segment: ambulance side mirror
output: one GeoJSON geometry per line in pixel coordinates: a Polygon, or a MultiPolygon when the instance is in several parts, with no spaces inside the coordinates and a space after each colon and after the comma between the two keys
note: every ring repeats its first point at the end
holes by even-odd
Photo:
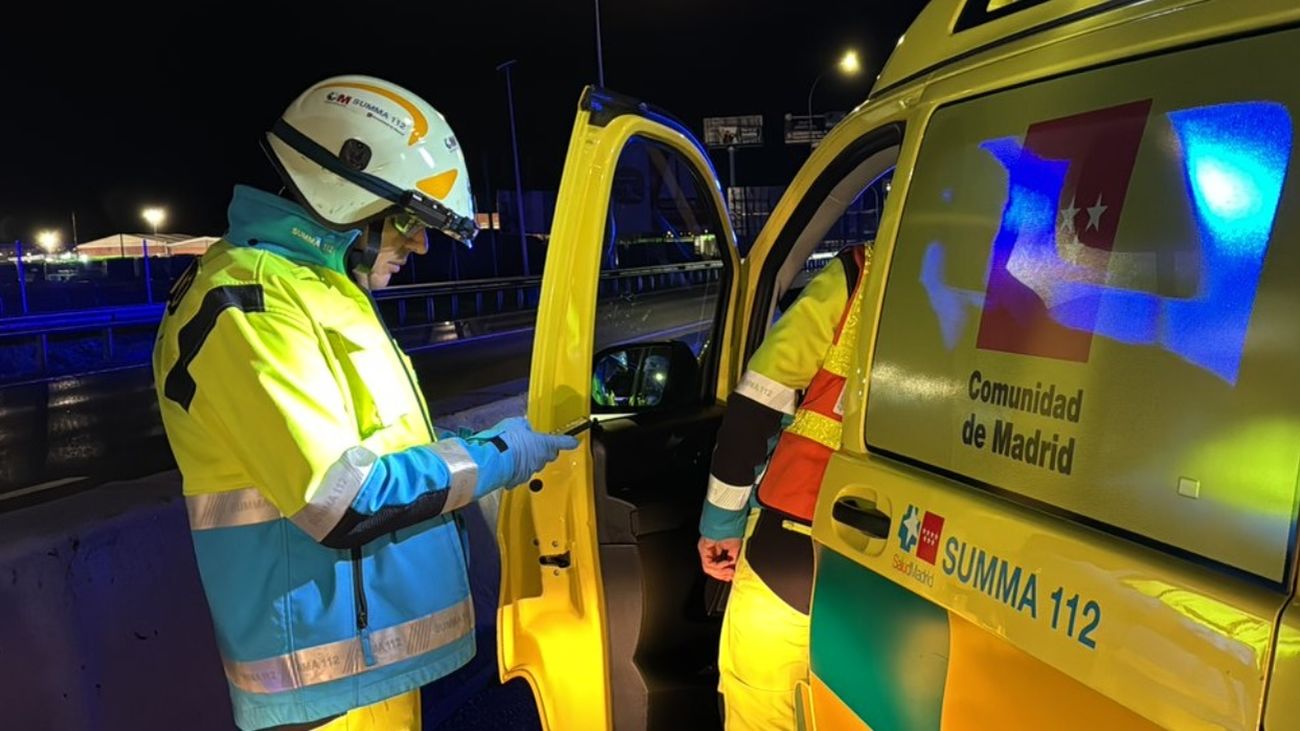
{"type": "Polygon", "coordinates": [[[635,413],[692,403],[698,398],[699,364],[690,348],[680,341],[620,345],[605,349],[596,355],[592,377],[592,413],[635,413]]]}

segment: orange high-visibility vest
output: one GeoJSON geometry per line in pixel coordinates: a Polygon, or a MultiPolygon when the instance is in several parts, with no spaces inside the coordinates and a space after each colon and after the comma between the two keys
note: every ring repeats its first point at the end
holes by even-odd
{"type": "Polygon", "coordinates": [[[773,509],[803,523],[811,524],[820,485],[830,457],[841,446],[843,396],[852,350],[856,343],[860,317],[859,300],[871,257],[864,245],[853,248],[858,274],[831,345],[821,367],[812,380],[790,426],[782,433],[758,490],[758,501],[766,508],[773,509]]]}

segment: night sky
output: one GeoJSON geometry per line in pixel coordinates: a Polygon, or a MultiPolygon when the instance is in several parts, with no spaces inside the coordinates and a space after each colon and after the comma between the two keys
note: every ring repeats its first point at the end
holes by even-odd
{"type": "MultiPolygon", "coordinates": [[[[525,188],[555,190],[580,90],[596,79],[593,5],[588,2],[356,3],[269,10],[270,6],[173,4],[170,14],[147,14],[104,4],[84,10],[50,2],[23,24],[7,22],[0,35],[6,91],[1,123],[7,148],[0,183],[0,241],[31,240],[38,229],[58,228],[69,243],[74,210],[80,241],[118,232],[148,230],[139,213],[145,205],[164,205],[170,213],[163,230],[199,235],[223,233],[226,203],[235,182],[275,189],[277,180],[258,147],[258,138],[295,96],[317,80],[340,73],[362,73],[389,79],[421,95],[446,115],[460,138],[482,210],[489,190],[513,185],[504,77],[494,67],[512,58],[525,188]]],[[[602,9],[606,86],[666,108],[700,135],[704,115],[766,114],[766,148],[739,151],[736,171],[741,184],[783,185],[807,156],[807,148],[782,144],[782,117],[805,109],[810,85],[820,72],[829,70],[816,91],[813,111],[848,110],[863,99],[888,52],[925,0],[653,0],[605,0],[602,9]],[[837,77],[832,65],[846,47],[858,50],[865,70],[853,80],[837,77]]],[[[725,172],[725,152],[714,154],[715,165],[725,172]]]]}

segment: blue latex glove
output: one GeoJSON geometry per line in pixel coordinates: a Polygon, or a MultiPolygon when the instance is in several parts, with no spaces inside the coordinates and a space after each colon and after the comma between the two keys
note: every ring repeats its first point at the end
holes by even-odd
{"type": "Polygon", "coordinates": [[[476,497],[480,497],[496,489],[513,487],[526,481],[548,463],[556,459],[561,451],[577,448],[579,442],[575,437],[564,435],[557,436],[533,431],[526,418],[512,417],[502,421],[490,429],[475,434],[465,439],[467,447],[478,466],[478,482],[475,492],[476,497]]]}

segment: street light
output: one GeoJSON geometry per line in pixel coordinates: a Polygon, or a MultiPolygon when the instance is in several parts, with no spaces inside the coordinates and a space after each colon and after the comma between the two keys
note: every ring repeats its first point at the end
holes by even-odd
{"type": "MultiPolygon", "coordinates": [[[[153,304],[152,280],[151,267],[147,245],[147,241],[142,241],[141,251],[142,255],[144,275],[144,284],[146,291],[146,299],[149,304],[153,304]]],[[[153,227],[153,234],[156,241],[158,227],[166,217],[165,209],[158,207],[151,207],[142,210],[142,217],[153,227]]]]}
{"type": "Polygon", "coordinates": [[[153,227],[153,234],[156,239],[158,227],[166,217],[166,213],[165,209],[156,207],[147,208],[142,211],[142,217],[153,227]]]}
{"type": "Polygon", "coordinates": [[[602,36],[600,13],[600,0],[594,0],[595,16],[595,33],[598,73],[598,83],[601,88],[605,88],[605,81],[603,61],[602,36]]]}
{"type": "MultiPolygon", "coordinates": [[[[846,77],[856,76],[861,70],[860,58],[855,50],[850,49],[844,52],[836,65],[837,70],[846,77]]],[[[813,83],[808,96],[808,114],[810,129],[812,122],[812,104],[814,91],[826,73],[825,69],[816,78],[813,83]]]]}
{"type": "Polygon", "coordinates": [[[514,102],[511,69],[517,62],[516,58],[498,65],[496,70],[505,72],[511,136],[514,162],[515,188],[523,274],[527,277],[530,272],[527,241],[525,226],[524,203],[521,178],[518,141],[516,132],[514,102]]]}
{"type": "Polygon", "coordinates": [[[857,74],[861,69],[860,61],[857,52],[850,49],[842,56],[837,65],[840,71],[847,76],[852,76],[857,74]]]}
{"type": "Polygon", "coordinates": [[[37,241],[40,247],[45,250],[48,254],[52,254],[60,247],[60,235],[58,231],[54,230],[47,230],[37,233],[37,241]]]}

